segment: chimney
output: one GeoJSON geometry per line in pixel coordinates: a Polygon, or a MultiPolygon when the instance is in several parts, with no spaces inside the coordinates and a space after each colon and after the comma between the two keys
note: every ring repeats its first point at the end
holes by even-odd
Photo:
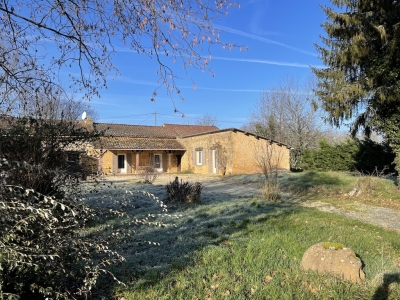
{"type": "Polygon", "coordinates": [[[93,121],[91,117],[87,117],[84,119],[84,123],[86,128],[89,132],[94,130],[93,125],[93,121]]]}

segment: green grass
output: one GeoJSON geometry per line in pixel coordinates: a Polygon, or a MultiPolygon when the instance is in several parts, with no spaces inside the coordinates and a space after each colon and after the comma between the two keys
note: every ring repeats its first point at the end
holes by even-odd
{"type": "MultiPolygon", "coordinates": [[[[399,271],[395,264],[400,255],[400,242],[398,234],[355,221],[309,209],[293,209],[285,208],[279,214],[271,213],[261,214],[251,222],[239,222],[240,231],[233,232],[228,239],[217,245],[208,245],[196,252],[187,264],[166,274],[161,272],[153,280],[143,279],[132,285],[118,291],[127,299],[299,299],[372,299],[379,288],[383,274],[398,274],[399,271]],[[308,247],[316,243],[330,240],[339,241],[351,248],[359,255],[365,265],[364,270],[368,279],[365,283],[357,284],[333,278],[329,276],[321,276],[311,272],[304,272],[299,267],[302,255],[308,247]]],[[[400,299],[399,281],[390,284],[390,299],[400,299]]]]}
{"type": "MultiPolygon", "coordinates": [[[[128,210],[125,217],[107,221],[94,227],[102,238],[108,240],[112,248],[117,250],[127,259],[124,264],[113,267],[112,271],[127,286],[115,286],[111,292],[97,290],[93,295],[103,295],[107,298],[120,297],[127,299],[335,299],[400,299],[400,241],[398,233],[333,214],[299,206],[293,202],[273,203],[252,197],[246,198],[232,198],[225,194],[220,198],[216,195],[211,195],[203,205],[182,205],[169,207],[168,214],[157,214],[150,220],[163,222],[163,226],[132,226],[132,218],[139,218],[158,211],[158,206],[140,198],[131,199],[130,205],[136,209],[128,210]],[[367,280],[361,285],[330,277],[302,271],[299,266],[303,254],[310,246],[320,242],[340,243],[354,250],[363,262],[367,280]]],[[[349,192],[358,182],[360,178],[340,173],[330,173],[305,172],[280,175],[280,183],[284,190],[286,199],[303,198],[328,201],[349,201],[349,197],[341,199],[337,196],[349,192]]],[[[366,188],[366,199],[375,193],[384,193],[379,185],[389,188],[388,195],[396,200],[396,195],[392,192],[394,185],[388,181],[377,183],[378,188],[366,188]]],[[[146,188],[162,198],[164,192],[163,187],[155,185],[146,188]]],[[[98,283],[100,287],[110,287],[110,280],[98,283]]],[[[237,183],[238,179],[233,176],[222,180],[237,183]]],[[[245,177],[249,182],[254,177],[245,177]]]]}
{"type": "Polygon", "coordinates": [[[280,176],[280,186],[282,191],[290,198],[313,200],[320,200],[334,204],[341,204],[341,201],[349,202],[350,199],[368,204],[397,209],[400,209],[400,194],[395,183],[394,178],[381,178],[370,176],[360,176],[356,174],[352,174],[339,172],[322,172],[308,171],[310,172],[290,173],[280,176]],[[349,196],[349,193],[354,189],[362,192],[358,195],[349,196]]]}

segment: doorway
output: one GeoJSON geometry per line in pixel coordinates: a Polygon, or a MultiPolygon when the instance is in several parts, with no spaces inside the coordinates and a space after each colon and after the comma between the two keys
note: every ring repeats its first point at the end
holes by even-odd
{"type": "Polygon", "coordinates": [[[118,173],[126,173],[127,171],[126,155],[124,154],[118,154],[118,173]]]}
{"type": "Polygon", "coordinates": [[[182,155],[176,155],[177,161],[177,172],[181,172],[181,165],[182,155]]]}
{"type": "Polygon", "coordinates": [[[217,150],[213,149],[212,152],[212,170],[213,174],[217,174],[217,150]]]}
{"type": "Polygon", "coordinates": [[[160,154],[154,154],[154,168],[158,170],[157,171],[161,172],[163,171],[162,162],[162,155],[160,154]]]}

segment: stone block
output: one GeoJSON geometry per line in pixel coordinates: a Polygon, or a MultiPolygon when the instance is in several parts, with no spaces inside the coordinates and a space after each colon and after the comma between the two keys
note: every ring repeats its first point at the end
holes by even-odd
{"type": "Polygon", "coordinates": [[[320,274],[330,274],[337,277],[359,283],[365,279],[365,275],[362,269],[362,262],[356,255],[354,251],[349,248],[336,247],[333,243],[319,243],[310,247],[304,254],[301,263],[301,268],[304,270],[312,270],[316,271],[320,274]],[[334,246],[329,246],[331,244],[334,246]]]}

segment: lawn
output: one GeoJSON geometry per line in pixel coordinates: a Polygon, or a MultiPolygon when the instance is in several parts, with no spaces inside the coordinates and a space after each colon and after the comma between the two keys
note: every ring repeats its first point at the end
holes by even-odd
{"type": "Polygon", "coordinates": [[[221,189],[213,189],[211,181],[207,181],[203,196],[203,205],[188,204],[169,206],[166,213],[155,199],[150,199],[142,194],[121,194],[121,190],[145,189],[161,199],[165,196],[163,184],[141,185],[135,182],[117,183],[117,189],[112,189],[115,203],[111,203],[110,197],[105,197],[96,205],[107,205],[111,209],[123,204],[125,216],[101,218],[89,228],[87,233],[107,240],[110,246],[120,252],[127,260],[123,263],[112,267],[113,274],[126,284],[110,286],[110,278],[104,278],[94,293],[94,297],[134,299],[357,299],[400,299],[400,244],[399,233],[364,223],[335,214],[301,206],[302,200],[327,201],[339,205],[354,200],[389,206],[396,208],[399,200],[393,181],[361,178],[339,173],[289,173],[280,175],[282,202],[274,203],[260,199],[255,191],[262,177],[241,176],[215,177],[214,182],[221,189]],[[339,242],[353,249],[362,260],[367,279],[364,283],[358,284],[301,270],[299,266],[303,254],[307,248],[316,243],[325,241],[339,242]],[[346,194],[355,187],[362,188],[362,197],[354,198],[346,194]],[[137,221],[147,217],[150,224],[144,225],[137,221]],[[242,193],[234,193],[233,186],[242,189],[242,193]],[[373,180],[373,184],[363,182],[373,180]],[[374,201],[379,194],[379,201],[374,201]]]}

